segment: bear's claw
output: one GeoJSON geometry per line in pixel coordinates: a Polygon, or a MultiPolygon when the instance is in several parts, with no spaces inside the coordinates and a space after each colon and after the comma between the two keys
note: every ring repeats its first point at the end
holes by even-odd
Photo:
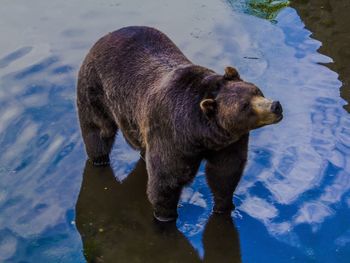
{"type": "Polygon", "coordinates": [[[177,217],[167,217],[157,216],[155,212],[153,214],[154,218],[160,222],[169,222],[176,221],[177,217]]]}
{"type": "Polygon", "coordinates": [[[218,207],[215,205],[212,211],[213,211],[214,214],[231,214],[232,211],[235,210],[235,205],[233,204],[228,207],[218,207]]]}
{"type": "Polygon", "coordinates": [[[98,167],[107,166],[111,163],[107,162],[92,162],[93,165],[98,167]]]}
{"type": "Polygon", "coordinates": [[[95,166],[99,167],[111,165],[110,164],[109,156],[102,156],[97,158],[90,160],[92,159],[89,159],[91,163],[95,166]]]}

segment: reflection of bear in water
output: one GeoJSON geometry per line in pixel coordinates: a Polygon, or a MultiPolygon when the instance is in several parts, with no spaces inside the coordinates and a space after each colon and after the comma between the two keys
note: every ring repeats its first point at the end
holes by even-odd
{"type": "Polygon", "coordinates": [[[77,101],[80,123],[88,157],[95,165],[108,164],[109,156],[118,127],[130,145],[145,154],[148,174],[148,197],[154,208],[156,218],[165,221],[175,219],[177,215],[177,205],[182,188],[193,179],[202,159],[207,159],[206,171],[208,183],[214,195],[215,204],[214,211],[228,214],[232,209],[232,195],[240,179],[246,162],[249,131],[259,127],[277,122],[282,119],[282,109],[280,103],[265,99],[261,91],[255,86],[242,80],[236,70],[230,67],[226,68],[224,75],[220,75],[209,69],[191,63],[167,36],[154,29],[146,27],[127,27],[104,36],[93,46],[80,69],[78,82],[77,101]]]}
{"type": "Polygon", "coordinates": [[[88,262],[114,262],[129,263],[138,262],[151,263],[178,262],[184,263],[193,262],[241,262],[239,239],[238,234],[230,216],[218,215],[212,215],[205,227],[203,238],[204,251],[204,259],[200,259],[197,253],[182,233],[177,230],[175,222],[169,223],[159,223],[153,219],[151,206],[147,200],[146,195],[147,175],[144,160],[139,160],[135,168],[127,178],[121,183],[115,180],[111,167],[96,168],[88,161],[85,167],[82,184],[76,208],[76,223],[83,240],[84,254],[88,262]]]}

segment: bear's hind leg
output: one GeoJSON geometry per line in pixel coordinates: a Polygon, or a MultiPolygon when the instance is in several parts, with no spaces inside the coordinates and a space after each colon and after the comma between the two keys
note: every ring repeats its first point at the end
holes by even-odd
{"type": "Polygon", "coordinates": [[[77,103],[79,120],[83,139],[85,144],[86,151],[89,159],[94,165],[98,166],[109,165],[109,155],[112,148],[117,130],[117,126],[106,104],[106,98],[97,73],[92,64],[85,61],[82,66],[79,72],[77,91],[77,103]]]}
{"type": "Polygon", "coordinates": [[[93,112],[91,108],[87,109],[82,109],[78,107],[78,109],[80,124],[81,129],[86,151],[89,159],[95,166],[105,166],[109,164],[109,155],[113,146],[113,145],[117,131],[117,126],[114,121],[110,119],[100,115],[93,112]]]}
{"type": "Polygon", "coordinates": [[[206,176],[209,187],[210,187],[214,197],[214,207],[213,209],[214,213],[230,213],[234,208],[233,202],[232,200],[234,192],[241,178],[247,159],[247,153],[249,134],[243,136],[240,140],[219,151],[211,151],[206,157],[207,161],[206,168],[206,176]]]}
{"type": "Polygon", "coordinates": [[[88,156],[90,161],[96,166],[105,166],[110,164],[109,156],[115,139],[115,134],[108,136],[104,136],[100,128],[90,126],[89,131],[83,136],[85,144],[86,150],[88,156]]]}

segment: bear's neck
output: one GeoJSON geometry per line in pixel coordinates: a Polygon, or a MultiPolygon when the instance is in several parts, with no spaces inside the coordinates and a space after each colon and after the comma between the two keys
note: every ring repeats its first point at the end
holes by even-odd
{"type": "Polygon", "coordinates": [[[201,142],[203,148],[207,150],[219,150],[224,148],[231,144],[236,142],[241,138],[243,134],[236,132],[238,133],[230,133],[228,132],[223,128],[214,120],[208,120],[203,126],[203,132],[200,133],[199,139],[201,142]]]}

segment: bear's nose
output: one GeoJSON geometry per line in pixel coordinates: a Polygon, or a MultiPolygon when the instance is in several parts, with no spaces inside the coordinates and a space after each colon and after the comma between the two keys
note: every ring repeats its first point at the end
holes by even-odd
{"type": "Polygon", "coordinates": [[[278,115],[282,113],[283,111],[282,107],[279,101],[274,101],[271,106],[271,111],[276,114],[278,114],[278,115]]]}

